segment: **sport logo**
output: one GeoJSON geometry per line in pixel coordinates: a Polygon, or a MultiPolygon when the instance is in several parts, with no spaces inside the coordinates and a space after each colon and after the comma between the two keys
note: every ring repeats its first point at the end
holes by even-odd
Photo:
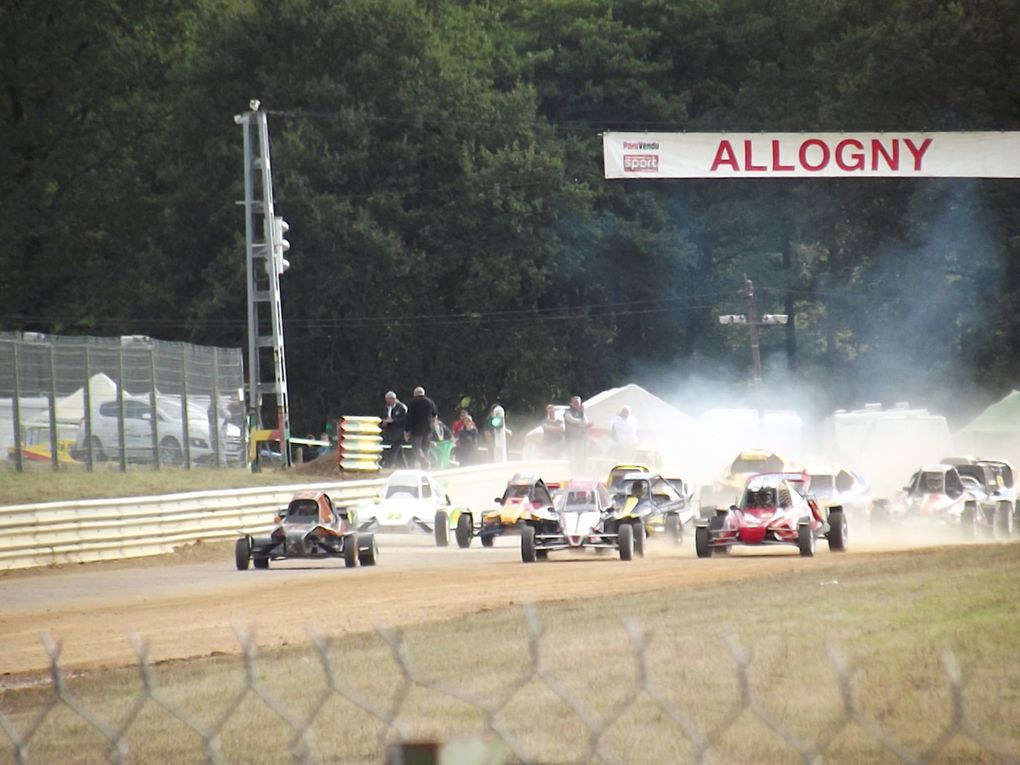
{"type": "Polygon", "coordinates": [[[659,168],[659,156],[654,154],[623,154],[623,166],[625,172],[653,173],[657,173],[659,168]]]}

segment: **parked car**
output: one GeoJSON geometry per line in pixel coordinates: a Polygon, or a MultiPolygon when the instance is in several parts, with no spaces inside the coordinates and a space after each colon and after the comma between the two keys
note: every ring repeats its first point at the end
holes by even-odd
{"type": "Polygon", "coordinates": [[[296,493],[289,503],[274,519],[275,526],[268,537],[243,536],[235,543],[235,562],[238,570],[248,570],[249,562],[257,569],[268,569],[271,561],[292,558],[318,559],[338,557],[343,558],[346,567],[374,566],[378,557],[374,534],[360,534],[355,531],[356,515],[352,508],[335,507],[330,497],[322,491],[303,491],[296,493]]]}
{"type": "MultiPolygon", "coordinates": [[[[192,464],[210,464],[216,459],[207,410],[202,406],[189,404],[186,430],[180,402],[169,397],[158,397],[155,420],[149,398],[126,396],[122,400],[108,400],[92,405],[90,422],[91,434],[87,433],[85,419],[80,422],[72,455],[79,460],[85,460],[90,448],[93,461],[120,460],[123,440],[123,453],[126,461],[153,462],[155,442],[161,465],[176,466],[184,464],[185,454],[189,454],[192,464]],[[123,439],[120,434],[123,421],[123,439]]],[[[220,436],[219,450],[228,458],[228,464],[239,464],[244,459],[242,434],[236,424],[226,423],[220,436]]]]}
{"type": "MultiPolygon", "coordinates": [[[[24,462],[33,463],[52,463],[52,449],[50,428],[48,424],[31,424],[23,429],[21,448],[21,457],[24,462]]],[[[68,425],[57,423],[57,459],[60,464],[77,464],[77,460],[73,456],[77,430],[68,425]]],[[[8,450],[8,459],[14,461],[17,457],[17,450],[12,445],[8,450]]]]}

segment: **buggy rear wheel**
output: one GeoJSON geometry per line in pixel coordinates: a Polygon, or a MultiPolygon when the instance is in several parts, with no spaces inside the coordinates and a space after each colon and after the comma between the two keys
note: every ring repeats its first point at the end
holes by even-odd
{"type": "Polygon", "coordinates": [[[632,560],[634,551],[634,528],[628,523],[621,523],[618,529],[618,547],[620,559],[624,561],[628,561],[632,560]]]}
{"type": "Polygon", "coordinates": [[[463,549],[470,547],[473,534],[473,525],[471,515],[466,513],[461,513],[458,519],[455,531],[456,540],[459,547],[463,549]]]}
{"type": "Polygon", "coordinates": [[[358,565],[358,538],[356,533],[352,533],[343,538],[343,551],[345,566],[350,569],[358,565]]]}
{"type": "Polygon", "coordinates": [[[534,526],[525,526],[521,531],[521,549],[522,561],[526,563],[534,563],[537,559],[537,553],[535,545],[535,540],[536,532],[534,526]]]}
{"type": "Polygon", "coordinates": [[[449,516],[447,512],[443,510],[436,511],[434,522],[434,533],[436,545],[440,547],[445,547],[449,545],[449,516]]]}
{"type": "Polygon", "coordinates": [[[369,545],[358,548],[358,562],[363,566],[375,566],[377,561],[378,550],[374,535],[372,535],[369,545]]]}
{"type": "Polygon", "coordinates": [[[250,537],[242,537],[237,540],[235,544],[235,558],[236,568],[243,571],[248,569],[251,557],[251,541],[250,537]]]}
{"type": "Polygon", "coordinates": [[[798,527],[798,536],[797,543],[801,557],[813,557],[815,549],[815,539],[814,532],[808,523],[801,523],[798,527]]]}
{"type": "Polygon", "coordinates": [[[674,513],[671,513],[666,516],[665,523],[665,532],[668,539],[678,545],[682,544],[683,538],[683,528],[678,515],[674,513]]]}
{"type": "Polygon", "coordinates": [[[636,521],[632,523],[633,533],[633,546],[635,555],[639,557],[644,557],[645,551],[646,534],[644,526],[641,521],[636,521]]]}
{"type": "Polygon", "coordinates": [[[830,526],[830,530],[827,535],[829,550],[836,552],[845,552],[847,548],[847,523],[843,510],[830,510],[828,521],[830,526]]]}

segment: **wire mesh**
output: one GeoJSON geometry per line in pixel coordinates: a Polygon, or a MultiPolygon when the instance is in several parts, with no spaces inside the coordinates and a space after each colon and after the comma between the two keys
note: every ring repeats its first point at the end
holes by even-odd
{"type": "Polygon", "coordinates": [[[152,467],[205,464],[240,465],[244,463],[244,420],[242,403],[243,365],[241,349],[227,349],[161,341],[141,336],[109,338],[0,333],[0,444],[19,470],[33,462],[60,465],[84,464],[88,470],[105,461],[117,463],[123,471],[131,464],[152,467]]]}
{"type": "MultiPolygon", "coordinates": [[[[725,640],[733,696],[710,724],[696,709],[681,709],[661,673],[647,633],[633,620],[624,622],[627,644],[615,647],[628,681],[611,683],[607,674],[590,691],[579,693],[573,671],[559,665],[557,648],[534,607],[524,606],[526,640],[512,648],[522,656],[517,670],[483,682],[484,691],[467,682],[468,673],[485,673],[485,665],[469,652],[457,682],[414,661],[411,645],[400,630],[376,630],[393,667],[383,697],[360,681],[370,668],[344,660],[347,638],[330,639],[312,628],[297,665],[282,665],[260,656],[251,632],[235,627],[240,653],[236,684],[225,683],[217,673],[210,686],[203,667],[184,688],[163,688],[144,639],[130,636],[138,660],[136,681],[118,684],[122,696],[115,715],[108,707],[110,688],[103,689],[103,704],[78,697],[61,665],[61,643],[43,636],[50,666],[48,683],[31,689],[35,705],[14,715],[12,692],[0,697],[0,724],[12,763],[54,761],[48,738],[72,735],[76,761],[121,763],[134,761],[257,762],[411,762],[401,754],[421,750],[421,718],[445,716],[446,739],[426,741],[433,758],[415,762],[537,762],[620,763],[658,761],[706,763],[727,762],[726,742],[735,738],[756,741],[757,762],[1017,762],[1016,754],[973,720],[966,703],[967,679],[952,651],[941,652],[942,681],[949,697],[946,718],[929,721],[930,740],[906,740],[861,704],[855,682],[856,669],[836,646],[829,646],[826,657],[838,687],[826,720],[806,730],[783,717],[782,705],[755,688],[753,652],[730,634],[725,640]],[[435,759],[449,742],[469,736],[486,743],[483,756],[435,759]],[[148,747],[152,729],[174,725],[181,731],[160,749],[148,747]],[[282,689],[273,670],[298,675],[299,701],[282,689]],[[542,747],[542,739],[569,744],[570,754],[551,758],[542,747]],[[645,721],[634,743],[621,747],[619,740],[638,716],[645,721]],[[193,740],[188,754],[176,748],[184,738],[193,740]],[[863,748],[848,746],[848,736],[864,742],[863,748]],[[204,693],[215,697],[216,703],[196,701],[204,693]]],[[[423,729],[436,731],[435,720],[423,729]]]]}

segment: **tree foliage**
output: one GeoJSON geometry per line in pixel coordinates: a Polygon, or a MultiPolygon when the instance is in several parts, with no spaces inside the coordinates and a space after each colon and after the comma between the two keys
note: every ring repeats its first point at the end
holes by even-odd
{"type": "Polygon", "coordinates": [[[762,333],[768,374],[824,388],[827,406],[903,397],[944,405],[965,388],[992,397],[1014,385],[1019,371],[1020,191],[1006,181],[604,181],[599,133],[605,130],[1016,130],[1020,121],[1020,8],[1006,0],[826,0],[694,0],[352,0],[348,2],[224,0],[50,2],[14,0],[0,8],[0,131],[4,245],[0,250],[3,328],[99,334],[144,333],[163,338],[246,347],[240,134],[231,118],[255,97],[269,110],[277,207],[291,223],[292,267],[282,279],[293,423],[316,430],[325,416],[377,410],[382,391],[425,384],[448,415],[464,400],[478,409],[498,401],[518,412],[622,383],[705,378],[742,384],[748,375],[746,337],[718,325],[715,315],[743,310],[743,274],[755,280],[762,309],[794,315],[786,330],[762,333]]]}

